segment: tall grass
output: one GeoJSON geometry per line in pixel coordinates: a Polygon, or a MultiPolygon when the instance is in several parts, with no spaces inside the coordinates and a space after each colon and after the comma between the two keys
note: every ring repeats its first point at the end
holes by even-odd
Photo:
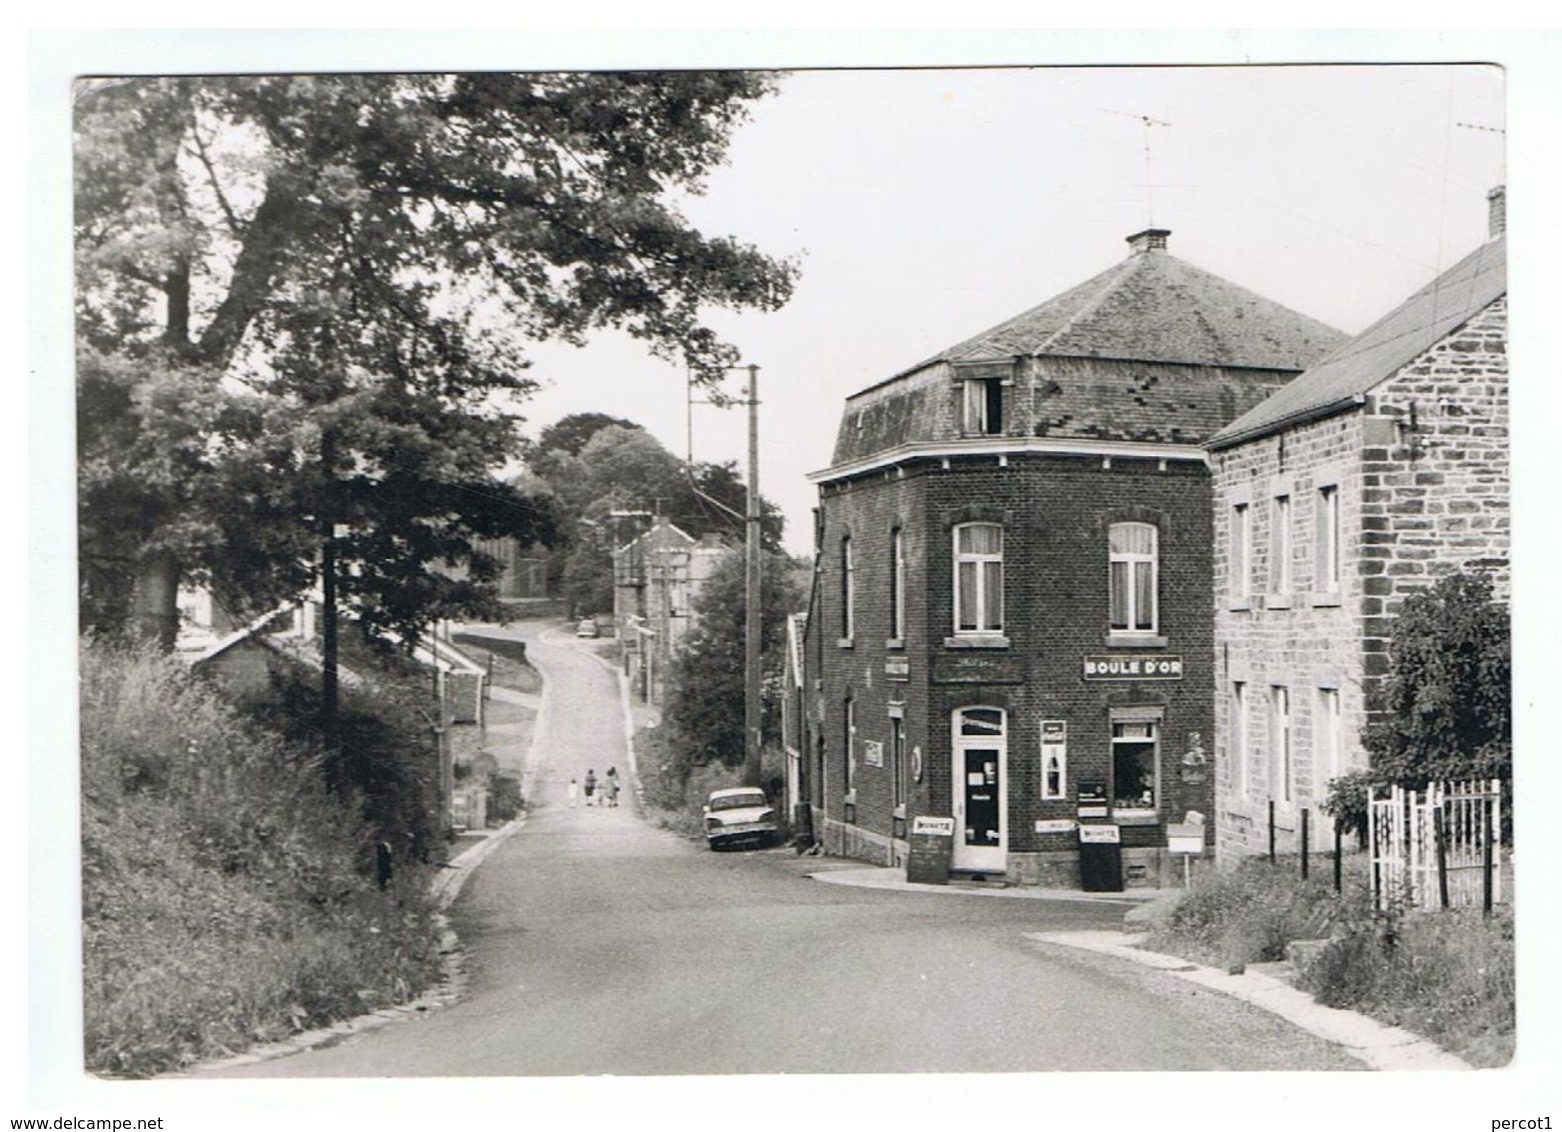
{"type": "Polygon", "coordinates": [[[1331,882],[1301,881],[1291,861],[1275,866],[1264,860],[1246,860],[1233,869],[1204,877],[1152,925],[1145,945],[1200,962],[1237,970],[1248,963],[1284,959],[1288,942],[1304,939],[1328,940],[1297,973],[1297,985],[1326,1005],[1356,1010],[1422,1035],[1479,1066],[1503,1065],[1513,1056],[1515,1026],[1515,982],[1512,908],[1502,905],[1488,919],[1478,910],[1454,910],[1429,913],[1375,909],[1361,858],[1355,858],[1342,895],[1335,895],[1331,882]]]}
{"type": "Polygon", "coordinates": [[[383,891],[372,873],[374,835],[353,801],[328,790],[317,758],[243,717],[173,659],[88,644],[81,651],[82,885],[85,1064],[93,1073],[144,1076],[412,997],[439,977],[437,946],[425,870],[403,863],[383,891]]]}

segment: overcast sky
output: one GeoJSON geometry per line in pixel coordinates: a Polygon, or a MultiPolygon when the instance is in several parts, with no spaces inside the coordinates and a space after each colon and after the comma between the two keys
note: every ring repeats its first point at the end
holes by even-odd
{"type": "MultiPolygon", "coordinates": [[[[1444,65],[817,70],[791,73],[734,136],[729,161],[685,212],[705,232],[731,234],[801,265],[795,298],[779,313],[714,316],[723,331],[761,371],[761,489],[786,511],[789,549],[809,551],[815,490],[804,475],[828,466],[843,397],[1106,269],[1128,254],[1125,237],[1152,224],[1171,229],[1170,253],[1346,331],[1357,332],[1486,238],[1488,189],[1504,181],[1504,74],[1498,66],[1444,65]]],[[[689,449],[683,374],[623,335],[603,334],[587,348],[538,346],[534,373],[547,387],[524,407],[529,433],[571,412],[602,411],[637,421],[680,456],[689,449]]],[[[695,407],[692,432],[695,459],[746,461],[746,422],[742,410],[695,407]]]]}

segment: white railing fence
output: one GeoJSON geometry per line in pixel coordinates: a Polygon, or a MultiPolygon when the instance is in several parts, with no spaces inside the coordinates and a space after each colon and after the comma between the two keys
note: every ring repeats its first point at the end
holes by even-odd
{"type": "Polygon", "coordinates": [[[1374,789],[1369,800],[1368,819],[1374,893],[1378,908],[1397,898],[1407,906],[1428,910],[1443,907],[1489,906],[1502,900],[1501,863],[1499,844],[1501,824],[1501,788],[1499,780],[1431,783],[1425,791],[1409,791],[1397,786],[1374,789]]]}

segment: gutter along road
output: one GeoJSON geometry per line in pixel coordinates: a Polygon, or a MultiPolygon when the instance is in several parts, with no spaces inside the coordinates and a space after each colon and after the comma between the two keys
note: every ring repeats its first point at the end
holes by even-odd
{"type": "Polygon", "coordinates": [[[626,777],[629,765],[618,679],[586,643],[528,624],[487,633],[520,637],[548,683],[526,793],[531,816],[471,875],[449,913],[466,955],[467,992],[446,1007],[291,1056],[200,1071],[200,1077],[354,1077],[788,1074],[1082,1070],[1361,1069],[1344,1050],[1242,1002],[1122,960],[1029,940],[1026,933],[1120,928],[1127,903],[1003,898],[843,887],[807,878],[847,863],[796,856],[791,849],[719,853],[644,823],[626,790],[617,809],[567,805],[566,783],[614,765],[626,777]]]}

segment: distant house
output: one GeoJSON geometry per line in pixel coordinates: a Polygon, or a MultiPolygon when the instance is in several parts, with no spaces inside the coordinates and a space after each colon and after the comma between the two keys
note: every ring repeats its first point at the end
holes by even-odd
{"type": "Polygon", "coordinates": [[[668,664],[692,622],[693,606],[701,589],[728,550],[714,535],[698,540],[666,520],[657,517],[650,529],[613,552],[614,586],[614,628],[620,642],[631,687],[645,702],[660,703],[668,664]]]}
{"type": "Polygon", "coordinates": [[[1213,808],[1207,744],[1213,727],[1210,484],[1203,442],[1343,341],[1342,333],[1169,254],[1164,228],[1129,236],[1130,256],[1093,278],[845,399],[832,465],[810,477],[819,487],[816,589],[806,627],[805,735],[796,784],[827,851],[893,865],[906,860],[910,824],[918,815],[954,817],[953,869],[1027,884],[1080,886],[1079,823],[1113,826],[1120,835],[1123,883],[1154,886],[1168,870],[1167,825],[1213,808]]]}
{"type": "Polygon", "coordinates": [[[1271,804],[1281,849],[1296,847],[1305,810],[1314,829],[1330,779],[1366,761],[1360,739],[1373,686],[1385,675],[1392,620],[1404,598],[1452,570],[1489,570],[1500,596],[1509,590],[1509,489],[1504,192],[1492,191],[1490,239],[1352,340],[1334,350],[1290,384],[1216,433],[1209,441],[1215,494],[1214,575],[1216,608],[1217,826],[1220,856],[1267,850],[1271,804]]]}

